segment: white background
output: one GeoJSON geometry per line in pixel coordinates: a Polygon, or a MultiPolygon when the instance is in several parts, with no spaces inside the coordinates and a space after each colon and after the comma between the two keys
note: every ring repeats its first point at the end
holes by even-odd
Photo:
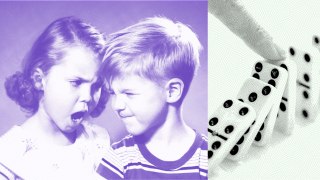
{"type": "MultiPolygon", "coordinates": [[[[306,122],[300,119],[296,119],[295,128],[291,136],[287,136],[278,131],[274,131],[270,144],[265,147],[257,147],[253,146],[250,150],[246,158],[241,161],[237,162],[226,160],[222,163],[213,178],[216,179],[320,179],[320,116],[313,122],[306,122]]],[[[230,31],[217,19],[213,15],[209,14],[209,45],[209,62],[208,66],[209,78],[209,91],[208,112],[210,116],[218,106],[228,98],[234,98],[244,81],[248,78],[255,62],[264,59],[256,54],[249,48],[236,36],[230,31]]],[[[261,1],[243,0],[242,3],[250,14],[255,18],[260,25],[266,29],[273,38],[276,43],[286,50],[292,44],[307,45],[311,45],[313,35],[320,35],[320,1],[314,0],[267,0],[261,1]]]]}

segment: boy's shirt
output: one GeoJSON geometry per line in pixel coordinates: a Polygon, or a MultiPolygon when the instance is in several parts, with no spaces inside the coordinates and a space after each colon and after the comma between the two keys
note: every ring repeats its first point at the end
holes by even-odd
{"type": "MultiPolygon", "coordinates": [[[[124,173],[123,167],[122,160],[119,159],[116,154],[114,156],[110,156],[110,154],[104,154],[104,155],[101,160],[99,165],[96,170],[96,175],[95,179],[124,179],[124,176],[123,171],[124,173]]],[[[115,153],[114,151],[113,153],[115,153]]]]}
{"type": "MultiPolygon", "coordinates": [[[[175,161],[165,161],[161,160],[156,157],[148,150],[144,144],[138,144],[133,135],[129,135],[117,143],[113,144],[113,148],[120,158],[124,166],[124,178],[127,179],[195,179],[207,179],[208,165],[207,149],[208,149],[207,137],[196,132],[196,136],[195,140],[193,144],[185,154],[179,159],[175,161]]],[[[104,171],[100,171],[99,174],[103,176],[104,171]]]]}

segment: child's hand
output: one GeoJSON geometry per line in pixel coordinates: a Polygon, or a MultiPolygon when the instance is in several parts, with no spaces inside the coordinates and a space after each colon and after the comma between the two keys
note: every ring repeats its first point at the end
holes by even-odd
{"type": "Polygon", "coordinates": [[[209,0],[209,12],[216,16],[219,20],[223,22],[230,30],[238,36],[253,50],[264,58],[271,60],[282,60],[286,58],[286,52],[273,42],[270,36],[253,18],[237,0],[209,0]]]}

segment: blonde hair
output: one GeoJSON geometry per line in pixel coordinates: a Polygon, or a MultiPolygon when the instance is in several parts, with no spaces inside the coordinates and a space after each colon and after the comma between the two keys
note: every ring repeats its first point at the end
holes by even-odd
{"type": "Polygon", "coordinates": [[[161,83],[172,78],[179,78],[184,82],[185,86],[184,95],[188,90],[193,78],[196,73],[199,66],[199,53],[202,48],[197,36],[190,28],[182,23],[173,21],[164,17],[153,17],[151,18],[147,18],[133,25],[112,34],[107,38],[106,50],[103,60],[103,71],[104,75],[108,81],[112,81],[115,77],[134,74],[147,78],[160,84],[161,83]]]}

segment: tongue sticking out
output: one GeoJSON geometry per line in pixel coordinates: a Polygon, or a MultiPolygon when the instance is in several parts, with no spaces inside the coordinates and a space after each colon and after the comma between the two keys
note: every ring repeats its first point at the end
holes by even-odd
{"type": "Polygon", "coordinates": [[[78,111],[80,112],[73,113],[71,116],[72,121],[77,121],[83,118],[85,114],[85,112],[83,111],[78,111]]]}

